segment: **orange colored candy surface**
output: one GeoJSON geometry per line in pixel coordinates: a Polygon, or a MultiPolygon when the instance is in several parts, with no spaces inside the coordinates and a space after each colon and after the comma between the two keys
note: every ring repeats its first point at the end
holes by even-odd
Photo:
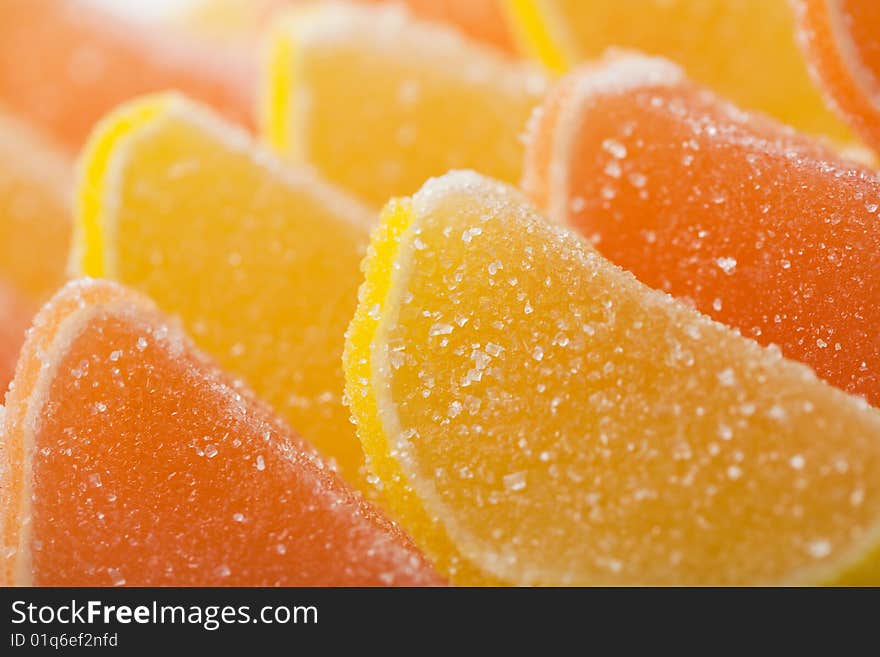
{"type": "Polygon", "coordinates": [[[876,328],[880,322],[880,180],[874,173],[848,162],[818,144],[763,117],[739,110],[685,79],[679,68],[665,60],[623,55],[571,75],[555,89],[531,129],[524,184],[532,198],[556,220],[577,226],[609,259],[630,270],[649,285],[690,301],[700,310],[764,344],[776,343],[788,357],[810,364],[823,379],[880,404],[880,344],[876,328]]]}
{"type": "Polygon", "coordinates": [[[8,582],[41,585],[329,585],[435,584],[440,581],[403,533],[347,487],[315,453],[239,384],[226,377],[145,299],[114,284],[87,279],[69,284],[40,312],[26,343],[7,402],[4,453],[0,453],[0,508],[7,511],[2,532],[2,578],[8,582]]]}
{"type": "Polygon", "coordinates": [[[880,31],[880,4],[875,0],[791,0],[797,16],[800,42],[810,62],[812,72],[836,110],[864,140],[875,149],[880,148],[880,40],[876,37],[880,31]]]}
{"type": "Polygon", "coordinates": [[[225,58],[222,53],[177,40],[157,28],[149,29],[126,23],[85,6],[75,0],[3,0],[0,4],[0,101],[39,127],[61,144],[72,150],[79,147],[96,121],[115,105],[137,94],[173,88],[185,91],[196,99],[211,104],[238,122],[251,123],[251,88],[248,62],[225,58]]]}

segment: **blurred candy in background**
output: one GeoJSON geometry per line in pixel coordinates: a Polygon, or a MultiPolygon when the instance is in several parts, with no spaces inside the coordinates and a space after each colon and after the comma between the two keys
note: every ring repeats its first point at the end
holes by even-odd
{"type": "Polygon", "coordinates": [[[880,4],[872,0],[130,0],[0,0],[0,386],[8,387],[0,448],[0,583],[35,584],[652,584],[877,583],[880,516],[880,343],[880,178],[877,174],[880,4]]]}

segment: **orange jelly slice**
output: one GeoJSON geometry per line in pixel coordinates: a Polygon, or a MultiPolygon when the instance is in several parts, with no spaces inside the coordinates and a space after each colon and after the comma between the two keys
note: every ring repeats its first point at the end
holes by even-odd
{"type": "Polygon", "coordinates": [[[25,346],[7,402],[2,457],[3,560],[2,579],[10,584],[79,586],[140,585],[206,586],[211,585],[423,585],[441,582],[410,541],[396,526],[349,488],[316,453],[238,382],[225,375],[146,299],[112,283],[84,279],[67,285],[39,312],[25,346]]]}
{"type": "Polygon", "coordinates": [[[472,173],[454,173],[428,182],[414,197],[389,204],[371,243],[358,310],[348,333],[345,358],[348,396],[362,442],[395,516],[434,561],[458,583],[567,584],[736,584],[877,581],[880,520],[880,416],[859,397],[847,395],[819,380],[803,365],[790,361],[643,284],[599,255],[577,234],[546,222],[515,190],[472,173]]]}
{"type": "Polygon", "coordinates": [[[880,405],[880,305],[880,180],[875,173],[843,159],[823,146],[760,115],[745,113],[685,78],[680,69],[666,60],[624,55],[573,73],[551,93],[530,131],[524,185],[530,196],[557,221],[579,228],[607,258],[631,271],[646,284],[687,300],[699,310],[764,344],[777,344],[786,356],[809,364],[823,379],[880,405]]]}
{"type": "Polygon", "coordinates": [[[873,0],[791,0],[798,19],[799,39],[811,64],[811,70],[836,110],[863,139],[875,149],[880,149],[880,42],[877,37],[880,32],[880,4],[873,0]]]}
{"type": "Polygon", "coordinates": [[[216,49],[207,49],[156,28],[150,29],[115,18],[76,0],[3,0],[0,4],[0,101],[71,151],[79,148],[94,124],[103,114],[119,103],[138,94],[175,88],[213,105],[235,120],[250,125],[252,113],[251,73],[248,61],[227,57],[216,49]]]}

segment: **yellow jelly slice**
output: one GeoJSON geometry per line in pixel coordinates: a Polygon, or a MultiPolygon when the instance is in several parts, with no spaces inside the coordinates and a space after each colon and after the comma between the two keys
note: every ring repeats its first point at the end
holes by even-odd
{"type": "Polygon", "coordinates": [[[71,176],[69,160],[19,121],[0,110],[0,276],[34,301],[41,303],[64,282],[71,233],[70,204],[71,176]]]}
{"type": "Polygon", "coordinates": [[[548,83],[541,71],[511,60],[489,46],[469,41],[452,28],[417,20],[400,6],[351,6],[331,4],[294,11],[274,25],[269,45],[263,93],[262,125],[269,142],[295,161],[312,163],[325,176],[377,205],[396,195],[413,193],[427,177],[441,174],[455,167],[473,168],[509,182],[520,179],[523,148],[519,138],[548,83]]]}
{"type": "Polygon", "coordinates": [[[349,480],[357,481],[362,452],[341,400],[343,388],[341,357],[345,328],[355,308],[360,263],[373,215],[341,192],[303,170],[285,168],[271,154],[255,146],[244,132],[227,124],[207,110],[177,95],[158,95],[131,102],[109,116],[97,128],[81,157],[74,259],[81,273],[113,278],[148,294],[165,310],[180,316],[196,342],[229,370],[241,376],[306,438],[326,454],[336,459],[349,480]]]}
{"type": "Polygon", "coordinates": [[[682,65],[690,77],[713,88],[745,108],[763,111],[804,131],[827,135],[839,141],[851,141],[851,133],[826,105],[819,90],[810,79],[807,63],[796,42],[794,16],[788,0],[625,0],[504,0],[514,31],[526,51],[534,54],[551,67],[564,69],[582,60],[598,57],[609,47],[625,47],[667,57],[682,65]]]}
{"type": "Polygon", "coordinates": [[[414,197],[387,205],[368,252],[358,309],[347,336],[345,358],[347,394],[370,465],[382,481],[387,502],[421,547],[460,585],[497,581],[515,584],[758,584],[880,581],[876,552],[880,534],[880,416],[860,398],[849,396],[818,380],[807,368],[786,359],[643,284],[603,258],[581,238],[544,220],[511,188],[472,173],[453,173],[427,183],[414,197]]]}

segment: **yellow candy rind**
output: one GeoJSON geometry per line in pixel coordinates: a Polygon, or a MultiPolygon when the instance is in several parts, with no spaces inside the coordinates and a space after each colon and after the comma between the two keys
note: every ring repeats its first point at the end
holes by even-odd
{"type": "Polygon", "coordinates": [[[106,116],[97,126],[83,149],[77,165],[78,183],[76,187],[74,232],[70,266],[72,274],[98,277],[111,276],[113,272],[112,262],[107,256],[107,223],[112,220],[109,206],[111,202],[107,196],[114,187],[108,183],[113,173],[115,158],[124,157],[124,149],[118,146],[167,111],[176,96],[172,93],[161,93],[140,98],[124,104],[106,116]]]}
{"type": "Polygon", "coordinates": [[[289,124],[288,120],[291,103],[291,92],[293,81],[292,68],[289,64],[294,56],[294,46],[282,24],[278,22],[272,30],[265,53],[264,76],[262,96],[260,103],[260,124],[262,133],[267,143],[280,152],[286,152],[290,146],[289,124]]]}
{"type": "Polygon", "coordinates": [[[297,83],[297,67],[300,31],[306,28],[318,10],[318,6],[307,6],[288,10],[274,20],[270,29],[263,55],[262,78],[260,84],[258,123],[263,140],[274,150],[285,155],[289,160],[297,162],[307,161],[307,133],[302,122],[307,120],[307,112],[299,111],[298,105],[302,90],[297,83]]]}

